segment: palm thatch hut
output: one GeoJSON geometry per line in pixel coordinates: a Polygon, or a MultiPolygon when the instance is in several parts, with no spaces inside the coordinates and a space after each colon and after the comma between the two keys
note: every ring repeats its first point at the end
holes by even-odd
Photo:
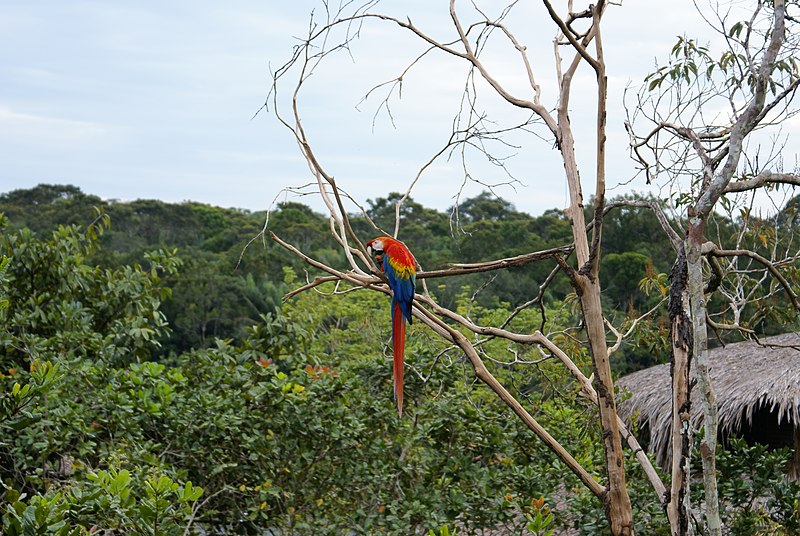
{"type": "MultiPolygon", "coordinates": [[[[739,342],[710,350],[711,377],[718,403],[720,440],[724,443],[727,437],[736,436],[774,447],[790,447],[795,450],[788,472],[791,479],[800,480],[800,333],[788,333],[755,341],[739,342]]],[[[669,364],[662,364],[624,376],[617,383],[621,393],[630,392],[631,396],[619,402],[619,415],[630,424],[636,421],[644,441],[649,443],[648,450],[655,455],[657,464],[666,469],[671,462],[670,444],[671,424],[671,381],[669,364]]],[[[702,410],[697,389],[693,389],[691,395],[691,409],[692,421],[696,430],[702,425],[702,410]]]]}

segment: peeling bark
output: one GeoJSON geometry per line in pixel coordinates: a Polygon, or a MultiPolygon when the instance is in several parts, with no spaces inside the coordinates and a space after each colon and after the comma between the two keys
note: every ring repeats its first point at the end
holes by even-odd
{"type": "Polygon", "coordinates": [[[708,337],[706,323],[707,308],[705,303],[702,267],[703,222],[698,218],[690,218],[687,245],[687,283],[693,331],[692,350],[695,360],[697,381],[704,418],[704,434],[700,446],[704,483],[706,528],[710,536],[721,536],[721,521],[719,511],[716,464],[716,453],[718,422],[718,407],[710,376],[710,365],[708,355],[708,337]]]}
{"type": "Polygon", "coordinates": [[[687,264],[685,252],[680,251],[670,276],[670,300],[669,307],[671,351],[672,403],[672,449],[671,486],[665,501],[665,508],[669,517],[672,536],[682,536],[691,534],[691,526],[689,522],[689,459],[691,440],[690,411],[690,395],[691,385],[689,380],[693,343],[691,316],[688,287],[687,264]]]}
{"type": "Polygon", "coordinates": [[[613,384],[608,356],[602,312],[600,304],[600,290],[598,282],[582,278],[584,291],[581,296],[581,301],[594,365],[595,385],[602,429],[608,485],[604,503],[604,508],[609,521],[612,535],[634,535],[634,529],[630,499],[627,490],[623,453],[613,389],[613,384]]]}

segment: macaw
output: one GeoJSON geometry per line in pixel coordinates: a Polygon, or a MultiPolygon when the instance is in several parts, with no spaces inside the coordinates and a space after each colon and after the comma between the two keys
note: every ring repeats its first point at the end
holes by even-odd
{"type": "Polygon", "coordinates": [[[404,354],[406,323],[412,324],[412,303],[415,294],[416,272],[416,260],[404,243],[387,236],[382,236],[369,241],[366,245],[376,263],[386,275],[392,294],[391,306],[392,328],[394,396],[396,400],[399,414],[402,418],[403,398],[404,354]]]}

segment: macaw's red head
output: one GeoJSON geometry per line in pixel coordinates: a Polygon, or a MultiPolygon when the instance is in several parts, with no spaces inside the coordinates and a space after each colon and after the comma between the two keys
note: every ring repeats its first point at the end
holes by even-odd
{"type": "Polygon", "coordinates": [[[372,256],[378,267],[382,270],[383,266],[384,245],[381,238],[376,238],[367,242],[366,246],[370,255],[372,256]]]}

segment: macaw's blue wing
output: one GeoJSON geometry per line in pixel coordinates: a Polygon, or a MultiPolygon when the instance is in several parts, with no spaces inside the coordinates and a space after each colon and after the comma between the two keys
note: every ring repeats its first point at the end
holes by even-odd
{"type": "Polygon", "coordinates": [[[392,311],[396,303],[399,307],[404,317],[411,323],[412,321],[412,303],[415,293],[415,275],[413,268],[410,270],[404,267],[398,267],[396,262],[393,262],[392,258],[386,255],[383,262],[383,268],[386,275],[393,294],[392,299],[392,311]]]}

